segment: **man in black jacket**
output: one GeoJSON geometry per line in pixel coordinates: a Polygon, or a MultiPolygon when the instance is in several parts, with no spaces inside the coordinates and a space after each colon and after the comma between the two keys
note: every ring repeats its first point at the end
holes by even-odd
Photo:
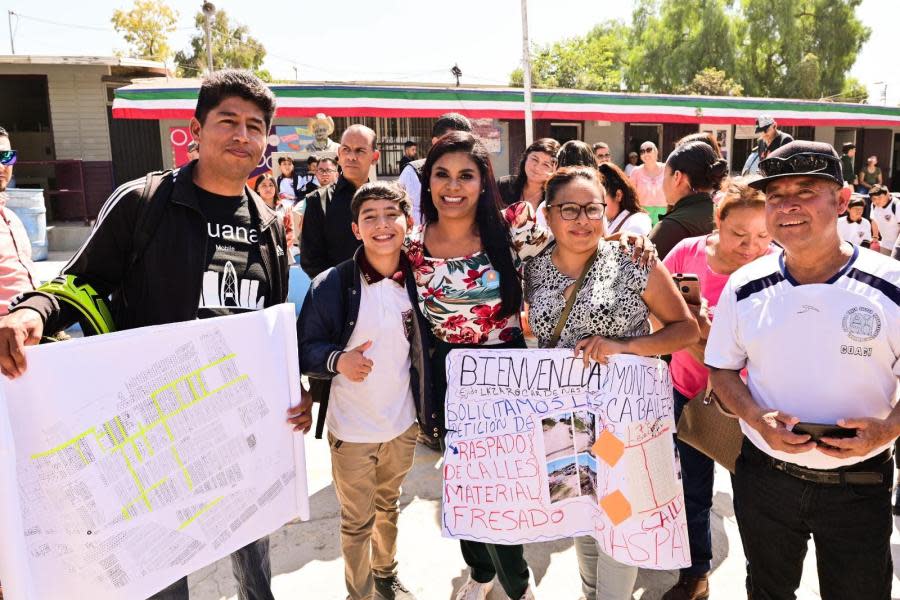
{"type": "Polygon", "coordinates": [[[334,184],[321,188],[307,195],[303,229],[301,235],[301,267],[311,279],[327,269],[351,258],[360,244],[351,229],[352,219],[350,204],[356,189],[368,180],[370,167],[378,161],[379,153],[376,147],[376,134],[371,128],[356,124],[344,131],[338,152],[338,163],[343,171],[334,184]]]}
{"type": "MultiPolygon", "coordinates": [[[[281,221],[245,183],[262,156],[275,110],[275,97],[259,79],[247,71],[223,70],[210,75],[202,84],[190,128],[194,139],[200,141],[200,158],[179,169],[125,183],[107,201],[88,240],[64,268],[63,273],[80,277],[104,296],[110,296],[116,327],[124,329],[239,313],[283,303],[287,295],[288,269],[285,236],[281,221]]],[[[9,378],[21,375],[26,368],[23,346],[38,343],[44,331],[58,331],[77,321],[74,309],[41,292],[27,293],[0,322],[0,371],[9,378]]],[[[272,600],[267,537],[231,554],[241,600],[272,600]]],[[[157,599],[180,600],[189,598],[186,576],[152,597],[157,599]]]]}

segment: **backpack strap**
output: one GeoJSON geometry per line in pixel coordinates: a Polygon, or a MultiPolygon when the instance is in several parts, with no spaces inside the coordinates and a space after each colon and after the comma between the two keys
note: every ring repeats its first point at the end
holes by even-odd
{"type": "Polygon", "coordinates": [[[133,268],[138,263],[161,222],[166,202],[174,186],[175,172],[171,170],[151,172],[147,174],[144,187],[141,193],[138,212],[133,233],[133,242],[129,268],[133,268]]]}

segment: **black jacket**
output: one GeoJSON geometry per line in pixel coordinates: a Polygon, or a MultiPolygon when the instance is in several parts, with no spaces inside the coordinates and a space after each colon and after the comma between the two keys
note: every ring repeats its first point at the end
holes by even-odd
{"type": "MultiPolygon", "coordinates": [[[[355,256],[322,273],[313,280],[297,322],[301,372],[312,379],[311,391],[314,401],[321,403],[316,427],[316,438],[321,437],[327,411],[330,381],[336,374],[337,359],[347,346],[360,315],[361,273],[355,256]]],[[[437,415],[444,413],[436,405],[432,394],[429,352],[432,344],[430,327],[418,308],[415,279],[408,261],[403,261],[406,289],[415,313],[410,334],[410,381],[418,420],[423,430],[436,439],[442,439],[445,430],[437,415]]],[[[367,314],[362,318],[373,318],[367,314]]]]}
{"type": "Polygon", "coordinates": [[[334,184],[316,190],[306,196],[306,206],[300,244],[301,251],[300,258],[301,267],[311,279],[328,269],[352,257],[361,243],[353,234],[351,227],[352,219],[350,203],[357,188],[341,175],[334,184]]]}
{"type": "Polygon", "coordinates": [[[659,258],[664,258],[678,242],[689,237],[694,237],[710,233],[714,230],[714,207],[711,196],[703,191],[685,197],[678,201],[660,220],[649,234],[649,238],[655,244],[659,258]]]}
{"type": "MultiPolygon", "coordinates": [[[[82,277],[104,296],[112,296],[111,309],[117,329],[121,330],[144,326],[192,320],[197,317],[207,256],[206,218],[201,213],[192,178],[193,162],[167,174],[150,203],[161,201],[166,204],[141,256],[132,265],[135,231],[148,209],[140,204],[145,177],[123,185],[114,192],[103,206],[89,238],[62,272],[82,277]]],[[[251,217],[259,223],[261,256],[271,292],[266,301],[266,307],[284,302],[287,298],[288,274],[285,234],[280,220],[253,191],[245,186],[251,217]]],[[[31,308],[40,313],[44,321],[44,330],[50,332],[64,329],[78,320],[74,310],[46,293],[30,292],[12,310],[31,308]]]]}

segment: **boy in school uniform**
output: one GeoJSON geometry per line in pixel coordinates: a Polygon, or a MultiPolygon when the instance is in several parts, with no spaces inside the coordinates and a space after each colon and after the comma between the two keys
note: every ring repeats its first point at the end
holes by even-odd
{"type": "Polygon", "coordinates": [[[350,599],[415,600],[397,577],[396,546],[400,486],[412,466],[419,427],[443,432],[432,403],[428,354],[430,330],[417,308],[415,282],[402,245],[412,223],[410,202],[405,190],[393,184],[377,182],[365,184],[356,191],[351,203],[353,234],[363,242],[354,257],[318,275],[313,281],[298,319],[301,371],[310,377],[331,381],[321,393],[316,437],[321,437],[323,421],[327,423],[334,484],[341,507],[341,547],[345,565],[345,580],[350,599]]]}
{"type": "Polygon", "coordinates": [[[865,206],[865,200],[859,196],[855,196],[850,201],[846,214],[838,218],[837,226],[839,235],[842,240],[850,243],[854,246],[860,246],[868,248],[873,240],[873,233],[872,226],[869,220],[863,217],[863,213],[865,206]]]}

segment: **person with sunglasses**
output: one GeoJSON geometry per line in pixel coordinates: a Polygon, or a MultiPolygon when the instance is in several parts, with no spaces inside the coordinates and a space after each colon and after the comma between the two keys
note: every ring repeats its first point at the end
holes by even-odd
{"type": "MultiPolygon", "coordinates": [[[[541,347],[572,348],[576,356],[604,363],[610,354],[630,354],[649,356],[672,353],[699,341],[699,329],[664,265],[640,266],[620,251],[618,242],[605,241],[605,191],[596,169],[581,167],[559,169],[547,182],[545,214],[555,241],[525,266],[525,299],[530,304],[529,323],[541,347]],[[651,311],[663,326],[651,333],[648,318],[651,311]],[[576,297],[570,308],[566,304],[573,293],[576,297]],[[560,321],[563,328],[556,334],[560,321]]],[[[584,597],[588,600],[623,600],[631,597],[639,568],[623,564],[607,554],[592,536],[580,536],[575,541],[584,597]]],[[[653,465],[657,469],[673,468],[669,465],[653,465]]]]}
{"type": "Polygon", "coordinates": [[[837,221],[850,199],[840,193],[844,182],[840,158],[830,144],[797,140],[778,149],[760,163],[761,178],[749,184],[766,194],[766,229],[783,250],[757,259],[734,273],[724,287],[716,308],[704,357],[714,391],[726,408],[738,416],[744,439],[733,480],[734,506],[748,565],[749,593],[754,599],[795,598],[811,536],[814,542],[822,598],[890,599],[893,573],[891,551],[891,488],[893,472],[893,443],[900,433],[900,410],[897,406],[900,371],[900,264],[878,253],[854,247],[839,238],[837,221]]]}
{"type": "Polygon", "coordinates": [[[773,117],[769,115],[762,115],[756,119],[755,133],[760,136],[757,149],[759,160],[764,160],[771,153],[780,147],[795,140],[792,136],[778,129],[777,123],[773,117]]]}
{"type": "Polygon", "coordinates": [[[638,194],[639,200],[652,216],[655,224],[666,211],[667,202],[663,187],[663,181],[665,164],[658,161],[659,152],[655,144],[650,141],[644,141],[640,147],[640,157],[642,164],[631,171],[630,177],[638,194]]]}
{"type": "Polygon", "coordinates": [[[31,251],[31,244],[24,226],[18,216],[6,206],[8,195],[6,191],[12,180],[13,174],[13,167],[17,159],[17,152],[12,149],[9,135],[5,129],[0,126],[0,314],[6,314],[13,299],[21,293],[34,290],[38,280],[35,274],[31,251]]]}

